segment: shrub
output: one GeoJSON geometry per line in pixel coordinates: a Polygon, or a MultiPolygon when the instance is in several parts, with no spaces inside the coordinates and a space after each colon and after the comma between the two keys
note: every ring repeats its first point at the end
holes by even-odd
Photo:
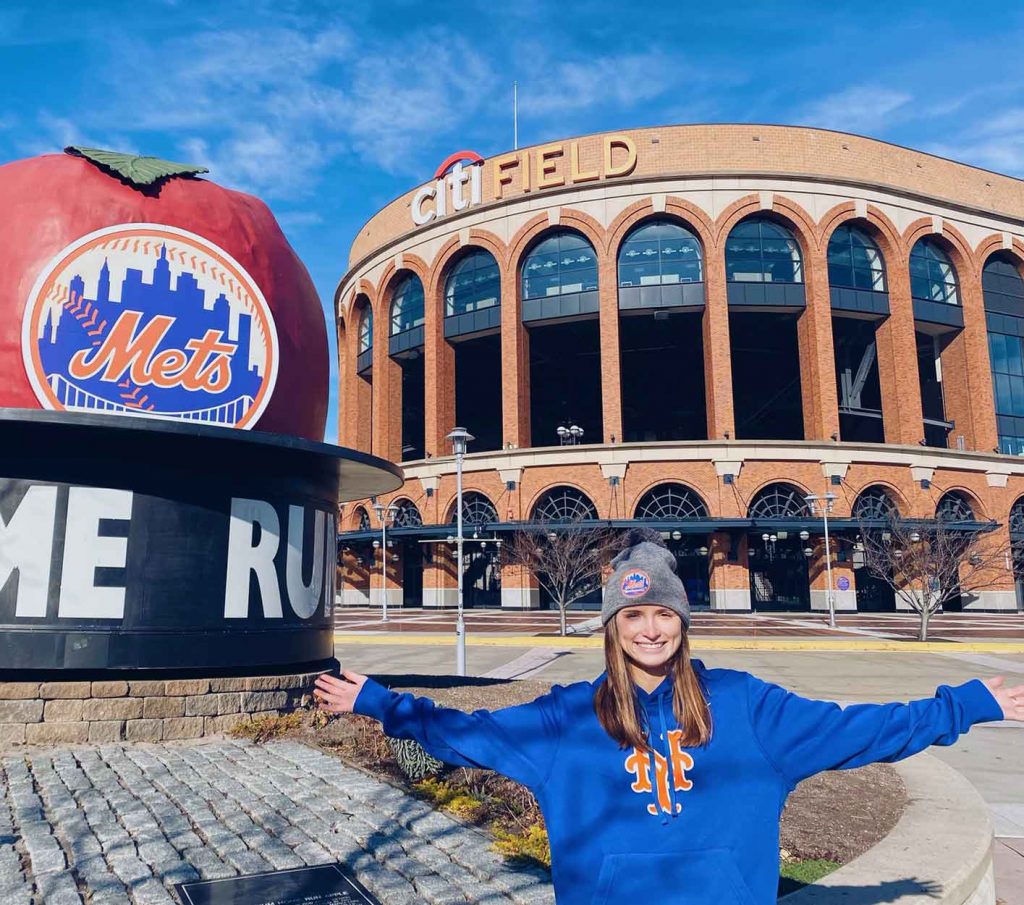
{"type": "Polygon", "coordinates": [[[466,790],[435,778],[426,778],[413,785],[414,790],[422,796],[426,798],[438,808],[468,821],[472,821],[480,817],[484,809],[484,802],[466,790]]]}
{"type": "Polygon", "coordinates": [[[387,741],[393,758],[400,768],[410,781],[416,782],[428,776],[433,776],[442,772],[446,766],[443,762],[433,757],[417,742],[411,739],[399,739],[388,737],[387,741]]]}
{"type": "Polygon", "coordinates": [[[547,869],[551,868],[551,857],[549,840],[544,825],[538,822],[521,832],[511,833],[495,827],[493,829],[496,839],[494,847],[498,852],[511,861],[539,865],[547,869]]]}

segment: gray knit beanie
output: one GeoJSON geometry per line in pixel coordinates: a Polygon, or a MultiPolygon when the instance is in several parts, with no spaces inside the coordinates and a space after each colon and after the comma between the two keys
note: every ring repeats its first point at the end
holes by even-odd
{"type": "Polygon", "coordinates": [[[672,610],[679,615],[686,629],[690,623],[690,611],[685,589],[676,572],[676,557],[666,547],[660,533],[652,529],[635,528],[626,535],[625,541],[628,546],[612,559],[613,571],[606,584],[601,612],[602,625],[606,625],[618,611],[630,606],[645,605],[658,605],[672,610]]]}

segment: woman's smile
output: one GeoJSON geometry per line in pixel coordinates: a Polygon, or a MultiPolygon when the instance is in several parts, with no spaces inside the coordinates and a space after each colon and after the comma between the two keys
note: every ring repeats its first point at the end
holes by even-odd
{"type": "Polygon", "coordinates": [[[616,613],[615,620],[619,641],[625,654],[634,665],[634,678],[642,685],[657,684],[681,646],[683,627],[678,614],[666,607],[654,605],[639,605],[624,608],[616,613]],[[647,675],[642,678],[637,672],[647,675]]]}

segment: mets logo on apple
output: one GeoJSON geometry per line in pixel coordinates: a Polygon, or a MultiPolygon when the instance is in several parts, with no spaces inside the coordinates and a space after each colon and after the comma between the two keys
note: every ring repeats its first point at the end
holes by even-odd
{"type": "Polygon", "coordinates": [[[247,429],[253,426],[267,406],[276,382],[279,356],[277,335],[271,311],[256,282],[231,256],[211,242],[193,233],[160,224],[123,224],[92,232],[63,249],[42,269],[27,302],[22,333],[22,352],[27,373],[40,404],[52,410],[135,415],[200,422],[247,429]]]}

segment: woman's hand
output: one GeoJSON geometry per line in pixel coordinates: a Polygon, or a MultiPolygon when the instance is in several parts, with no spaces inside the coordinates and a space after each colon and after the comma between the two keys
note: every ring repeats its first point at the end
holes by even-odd
{"type": "Polygon", "coordinates": [[[998,676],[990,679],[982,680],[1002,708],[1004,719],[1011,720],[1024,721],[1024,684],[1012,687],[1004,687],[1004,677],[998,676]]]}
{"type": "Polygon", "coordinates": [[[317,699],[319,709],[334,714],[353,712],[355,701],[367,678],[365,675],[343,670],[340,678],[335,677],[329,673],[321,674],[316,680],[313,694],[317,699]]]}

